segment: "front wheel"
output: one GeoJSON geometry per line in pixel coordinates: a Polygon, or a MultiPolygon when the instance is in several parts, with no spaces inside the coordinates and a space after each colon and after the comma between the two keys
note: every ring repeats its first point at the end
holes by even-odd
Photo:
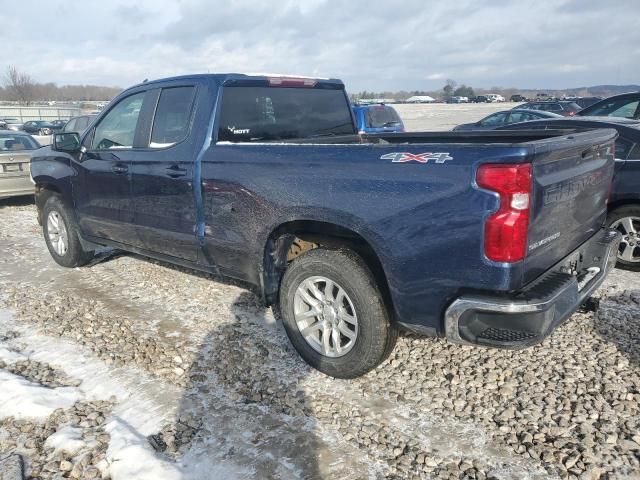
{"type": "Polygon", "coordinates": [[[284,274],[280,291],[280,307],[286,332],[296,350],[309,365],[330,376],[340,378],[353,378],[363,375],[377,366],[391,353],[397,338],[397,329],[391,324],[385,304],[372,274],[360,257],[350,250],[313,249],[295,259],[284,274]]]}
{"type": "Polygon", "coordinates": [[[616,209],[609,213],[608,222],[611,228],[618,230],[622,234],[622,238],[617,257],[617,267],[634,271],[640,271],[640,206],[632,205],[628,205],[616,209]]]}
{"type": "Polygon", "coordinates": [[[71,213],[58,196],[54,195],[46,201],[43,211],[43,233],[47,247],[52,257],[59,265],[70,268],[77,267],[87,264],[94,256],[94,251],[85,251],[82,247],[79,237],[78,229],[71,213]]]}

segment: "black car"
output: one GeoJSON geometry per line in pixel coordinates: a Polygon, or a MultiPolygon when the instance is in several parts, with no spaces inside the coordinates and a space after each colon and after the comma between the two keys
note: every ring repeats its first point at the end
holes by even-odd
{"type": "Polygon", "coordinates": [[[584,109],[602,100],[602,97],[597,97],[593,96],[595,97],[583,97],[577,98],[573,100],[572,101],[579,105],[582,109],[584,109]]]}
{"type": "Polygon", "coordinates": [[[539,110],[514,109],[497,112],[486,117],[478,122],[459,125],[453,128],[453,131],[484,130],[494,129],[500,126],[516,123],[547,118],[562,118],[561,116],[550,112],[539,110]]]}
{"type": "Polygon", "coordinates": [[[54,131],[62,131],[67,122],[67,120],[57,119],[59,120],[54,120],[50,122],[53,126],[54,127],[54,131]]]}
{"type": "Polygon", "coordinates": [[[490,101],[488,97],[484,95],[478,95],[473,98],[473,103],[490,103],[490,101]]]}
{"type": "Polygon", "coordinates": [[[565,117],[574,115],[581,110],[579,105],[572,101],[532,101],[515,107],[519,109],[542,110],[558,114],[565,117]]]}
{"type": "Polygon", "coordinates": [[[22,129],[25,132],[34,135],[49,135],[59,129],[51,123],[47,121],[39,120],[33,121],[28,121],[23,124],[22,129]]]}
{"type": "Polygon", "coordinates": [[[640,119],[640,92],[629,93],[613,96],[600,101],[584,109],[577,114],[579,116],[598,116],[619,117],[633,119],[640,119]]]}
{"type": "Polygon", "coordinates": [[[93,120],[97,116],[94,114],[79,116],[71,118],[62,129],[63,132],[75,132],[82,133],[88,126],[93,120]]]}
{"type": "Polygon", "coordinates": [[[527,98],[522,95],[518,94],[515,94],[510,97],[510,101],[513,102],[527,102],[528,100],[527,98]]]}
{"type": "Polygon", "coordinates": [[[640,271],[640,121],[634,119],[591,117],[574,117],[570,118],[543,120],[511,125],[499,129],[520,129],[543,129],[581,131],[586,129],[601,128],[611,128],[616,129],[619,135],[615,144],[616,172],[613,181],[609,205],[608,224],[622,233],[623,237],[618,254],[618,266],[629,270],[640,271]]]}

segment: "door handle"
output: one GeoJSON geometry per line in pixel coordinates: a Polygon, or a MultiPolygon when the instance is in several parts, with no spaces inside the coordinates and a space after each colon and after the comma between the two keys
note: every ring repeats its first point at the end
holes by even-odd
{"type": "Polygon", "coordinates": [[[128,172],[128,166],[121,164],[116,164],[112,166],[112,171],[117,174],[123,174],[128,172]]]}
{"type": "Polygon", "coordinates": [[[176,178],[184,176],[187,174],[187,170],[181,168],[177,165],[173,165],[170,167],[166,168],[165,173],[166,171],[167,176],[171,177],[172,178],[176,178]]]}

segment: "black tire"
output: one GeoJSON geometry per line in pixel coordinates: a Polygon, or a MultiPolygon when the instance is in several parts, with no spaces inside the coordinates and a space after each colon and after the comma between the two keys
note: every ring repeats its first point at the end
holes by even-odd
{"type": "Polygon", "coordinates": [[[85,251],[82,247],[79,237],[78,228],[73,215],[65,205],[60,197],[56,195],[52,195],[46,202],[43,209],[43,233],[47,247],[51,255],[55,262],[64,267],[71,268],[82,266],[90,262],[94,257],[94,251],[85,251]],[[59,221],[63,222],[67,235],[67,247],[65,254],[59,254],[53,245],[49,233],[49,217],[52,212],[58,216],[59,221]]]}
{"type": "MultiPolygon", "coordinates": [[[[625,234],[625,230],[623,226],[618,226],[618,230],[623,234],[623,240],[619,252],[616,267],[632,271],[640,271],[640,242],[640,228],[636,228],[636,233],[630,238],[625,234]],[[628,261],[620,257],[630,239],[636,246],[633,256],[638,256],[638,261],[628,261]]],[[[609,212],[607,222],[610,227],[614,228],[614,224],[624,218],[634,217],[639,220],[634,220],[634,225],[640,226],[640,205],[625,205],[609,212]]]]}
{"type": "Polygon", "coordinates": [[[372,273],[361,258],[351,250],[330,250],[320,248],[310,250],[293,260],[283,276],[280,291],[280,312],[286,332],[295,349],[310,366],[330,376],[338,378],[354,378],[369,372],[385,360],[394,348],[398,334],[397,328],[391,323],[386,306],[372,273]],[[351,301],[357,317],[357,335],[350,350],[341,357],[329,357],[319,352],[310,345],[301,333],[294,316],[294,304],[296,291],[305,280],[318,276],[325,277],[341,287],[351,301]]]}

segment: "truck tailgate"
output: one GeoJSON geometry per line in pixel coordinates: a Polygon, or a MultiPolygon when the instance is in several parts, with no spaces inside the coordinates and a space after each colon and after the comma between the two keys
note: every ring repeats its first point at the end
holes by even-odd
{"type": "Polygon", "coordinates": [[[524,283],[529,283],[594,235],[604,224],[607,211],[607,201],[614,169],[614,141],[617,135],[614,129],[602,129],[536,142],[534,149],[532,198],[528,248],[525,260],[524,283]]]}

